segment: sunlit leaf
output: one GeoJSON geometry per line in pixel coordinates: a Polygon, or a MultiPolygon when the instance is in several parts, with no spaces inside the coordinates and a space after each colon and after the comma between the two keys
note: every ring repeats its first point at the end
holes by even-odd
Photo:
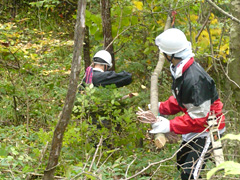
{"type": "Polygon", "coordinates": [[[225,177],[227,175],[235,175],[240,174],[240,163],[238,163],[231,161],[227,161],[223,163],[222,163],[208,172],[207,175],[207,179],[209,179],[219,170],[224,169],[224,173],[225,177]]]}
{"type": "Polygon", "coordinates": [[[143,10],[143,3],[139,1],[133,1],[133,2],[135,6],[138,10],[143,10]]]}

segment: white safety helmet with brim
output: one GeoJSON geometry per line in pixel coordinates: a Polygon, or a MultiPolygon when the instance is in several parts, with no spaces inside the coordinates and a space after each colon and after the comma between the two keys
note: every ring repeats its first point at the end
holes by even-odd
{"type": "Polygon", "coordinates": [[[94,56],[93,59],[94,63],[98,64],[102,64],[107,65],[109,69],[112,67],[112,59],[111,55],[108,51],[104,50],[102,50],[98,51],[94,56]]]}
{"type": "Polygon", "coordinates": [[[166,55],[171,56],[171,60],[167,59],[171,62],[171,61],[175,54],[180,52],[187,48],[189,45],[189,43],[184,33],[180,30],[176,28],[170,28],[162,33],[158,36],[156,37],[155,42],[158,47],[159,47],[160,51],[164,53],[166,58],[166,55]]]}

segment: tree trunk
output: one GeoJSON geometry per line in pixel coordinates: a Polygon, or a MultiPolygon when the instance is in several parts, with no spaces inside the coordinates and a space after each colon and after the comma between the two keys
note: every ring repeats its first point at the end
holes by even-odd
{"type": "MultiPolygon", "coordinates": [[[[230,78],[234,81],[239,85],[240,85],[240,78],[239,74],[240,64],[240,58],[239,60],[240,54],[240,50],[239,52],[240,46],[240,40],[239,42],[240,36],[240,24],[234,21],[232,23],[230,34],[230,57],[235,60],[233,61],[229,64],[229,74],[230,78]]],[[[240,19],[240,1],[238,0],[233,0],[231,3],[231,5],[232,15],[238,19],[240,19]]],[[[231,87],[233,92],[233,96],[236,101],[237,105],[238,105],[238,109],[240,109],[240,91],[238,87],[232,83],[231,82],[231,87]]]]}
{"type": "Polygon", "coordinates": [[[55,129],[52,141],[51,149],[50,153],[47,167],[45,171],[44,170],[44,175],[43,180],[50,180],[54,179],[54,174],[55,170],[58,165],[58,159],[60,155],[64,133],[70,119],[73,106],[76,95],[78,82],[81,66],[81,57],[83,46],[84,33],[85,25],[85,16],[86,4],[86,0],[79,0],[78,3],[77,19],[76,21],[74,37],[74,47],[73,58],[71,68],[70,80],[68,88],[68,90],[65,102],[59,121],[55,129]]]}
{"type": "Polygon", "coordinates": [[[115,66],[114,51],[113,45],[112,43],[113,39],[112,35],[111,18],[111,12],[110,0],[101,0],[101,8],[102,24],[104,40],[104,49],[108,51],[112,56],[112,61],[113,67],[112,65],[112,70],[115,70],[115,66]]]}
{"type": "Polygon", "coordinates": [[[90,45],[89,34],[89,30],[88,26],[86,26],[85,31],[84,41],[83,50],[85,66],[85,71],[89,65],[90,67],[91,62],[90,53],[90,45]]]}

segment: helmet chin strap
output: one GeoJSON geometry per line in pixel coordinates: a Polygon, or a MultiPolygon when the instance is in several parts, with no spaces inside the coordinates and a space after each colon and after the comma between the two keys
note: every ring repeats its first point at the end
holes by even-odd
{"type": "Polygon", "coordinates": [[[104,71],[108,71],[109,70],[109,66],[108,65],[104,65],[104,71]]]}
{"type": "Polygon", "coordinates": [[[166,59],[171,63],[172,63],[172,59],[174,58],[174,54],[172,54],[170,60],[168,57],[166,53],[163,53],[166,59]]]}

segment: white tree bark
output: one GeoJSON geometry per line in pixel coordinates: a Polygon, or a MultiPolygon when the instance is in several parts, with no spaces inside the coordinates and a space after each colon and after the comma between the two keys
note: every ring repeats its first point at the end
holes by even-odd
{"type": "MultiPolygon", "coordinates": [[[[151,110],[156,117],[158,114],[158,78],[160,73],[161,73],[164,63],[165,59],[163,55],[160,52],[159,55],[159,59],[156,67],[153,73],[152,72],[151,81],[151,90],[150,94],[151,110]]],[[[165,144],[166,143],[166,139],[165,135],[160,133],[160,134],[155,135],[155,143],[158,148],[162,148],[165,144]]],[[[165,26],[164,31],[170,28],[171,26],[171,18],[172,17],[168,16],[165,26]]]]}

